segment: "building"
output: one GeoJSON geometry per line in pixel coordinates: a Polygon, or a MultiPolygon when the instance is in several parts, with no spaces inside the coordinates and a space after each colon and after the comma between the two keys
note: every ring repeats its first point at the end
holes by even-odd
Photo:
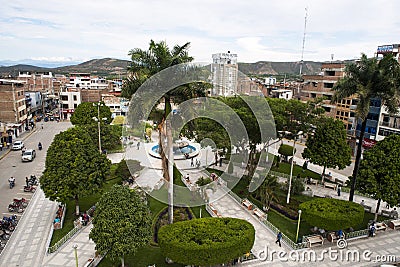
{"type": "Polygon", "coordinates": [[[17,138],[20,133],[24,131],[25,127],[29,125],[28,120],[26,104],[25,90],[26,82],[18,80],[0,79],[0,121],[6,124],[6,131],[10,131],[9,135],[10,134],[14,134],[17,138]]]}
{"type": "Polygon", "coordinates": [[[293,98],[293,92],[292,90],[284,89],[274,89],[270,91],[270,92],[273,98],[279,98],[289,100],[293,98]]]}
{"type": "Polygon", "coordinates": [[[124,116],[127,114],[129,107],[129,100],[125,99],[126,98],[117,97],[113,95],[103,95],[102,100],[107,107],[109,107],[112,114],[112,118],[114,118],[117,116],[124,116]]]}
{"type": "Polygon", "coordinates": [[[237,94],[238,72],[237,58],[237,54],[231,54],[229,50],[228,53],[220,53],[212,55],[213,63],[211,64],[212,82],[212,88],[208,91],[208,95],[213,96],[233,96],[237,94]]]}
{"type": "Polygon", "coordinates": [[[60,92],[60,109],[61,119],[70,119],[71,115],[75,112],[74,111],[81,102],[81,94],[80,90],[78,90],[70,88],[71,89],[65,90],[67,91],[60,92]]]}
{"type": "Polygon", "coordinates": [[[355,110],[357,102],[357,99],[353,97],[344,99],[342,101],[335,104],[331,102],[334,92],[332,89],[338,80],[344,77],[345,73],[344,71],[345,67],[345,62],[327,62],[321,64],[321,72],[316,75],[303,75],[304,82],[301,89],[301,101],[310,101],[315,100],[318,98],[324,98],[322,106],[325,110],[327,115],[334,118],[339,119],[345,124],[345,127],[349,134],[353,134],[356,128],[355,121],[355,110]]]}

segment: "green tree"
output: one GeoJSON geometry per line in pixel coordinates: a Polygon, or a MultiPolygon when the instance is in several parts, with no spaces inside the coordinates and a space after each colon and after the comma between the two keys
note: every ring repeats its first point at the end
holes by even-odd
{"type": "Polygon", "coordinates": [[[360,192],[368,194],[378,201],[376,209],[376,217],[379,210],[380,204],[382,200],[393,206],[399,205],[400,187],[400,136],[393,134],[378,142],[371,149],[364,151],[363,158],[360,164],[359,177],[357,188],[360,192]]]}
{"type": "MultiPolygon", "coordinates": [[[[149,45],[149,49],[145,50],[138,48],[132,49],[129,53],[131,60],[128,70],[130,74],[122,89],[122,96],[129,98],[134,94],[147,79],[165,69],[178,64],[191,62],[193,59],[188,53],[190,43],[188,42],[181,46],[176,45],[171,49],[167,46],[166,42],[162,41],[157,43],[151,40],[149,45]]],[[[177,88],[164,95],[164,111],[163,118],[159,126],[160,154],[162,161],[163,176],[168,181],[173,181],[173,177],[170,177],[168,165],[169,163],[162,145],[161,140],[165,140],[166,137],[171,143],[171,134],[164,123],[167,116],[171,111],[171,97],[177,92],[181,92],[182,88],[177,88]]],[[[168,184],[172,187],[168,189],[169,207],[169,213],[170,223],[172,223],[173,217],[172,194],[173,184],[172,182],[168,184]]]]}
{"type": "Polygon", "coordinates": [[[285,157],[285,161],[288,161],[288,157],[293,155],[295,153],[296,149],[292,146],[285,144],[281,144],[278,150],[278,153],[283,156],[285,157]]]}
{"type": "Polygon", "coordinates": [[[89,235],[96,245],[95,250],[109,258],[113,261],[120,259],[123,267],[124,265],[124,255],[133,255],[142,247],[148,244],[152,236],[151,229],[151,220],[150,211],[146,203],[136,191],[120,185],[114,185],[111,189],[102,196],[96,205],[96,210],[93,222],[93,227],[89,235]]]}
{"type": "Polygon", "coordinates": [[[364,54],[362,54],[360,61],[347,64],[345,68],[346,76],[338,81],[333,88],[335,94],[331,101],[336,102],[346,98],[356,96],[358,100],[356,111],[356,116],[362,121],[354,169],[353,170],[349,200],[353,201],[356,183],[361,156],[363,139],[367,123],[367,116],[369,112],[371,99],[375,98],[379,98],[386,107],[389,112],[393,113],[397,112],[398,106],[400,99],[399,89],[400,81],[400,66],[398,61],[390,54],[386,55],[383,59],[379,60],[375,58],[369,58],[364,54]]]}
{"type": "MultiPolygon", "coordinates": [[[[122,127],[118,125],[111,125],[103,123],[101,123],[100,132],[101,144],[101,148],[103,149],[110,150],[114,150],[121,149],[121,143],[122,127]]],[[[88,132],[91,137],[92,142],[97,146],[98,146],[98,127],[97,122],[96,124],[92,124],[77,126],[75,127],[82,127],[88,132]]]]}
{"type": "Polygon", "coordinates": [[[41,187],[47,197],[52,200],[56,200],[64,203],[70,199],[75,199],[76,207],[76,214],[79,215],[79,198],[90,194],[99,190],[104,182],[106,176],[109,172],[111,164],[105,155],[100,154],[98,150],[91,141],[89,136],[86,131],[78,127],[74,127],[67,130],[56,135],[47,152],[44,172],[40,179],[41,187]]]}
{"type": "Polygon", "coordinates": [[[70,120],[73,125],[88,125],[97,124],[96,119],[92,119],[100,117],[101,124],[110,124],[112,120],[111,117],[111,112],[109,107],[105,106],[103,102],[99,103],[83,102],[74,110],[70,120]],[[98,109],[99,106],[99,111],[98,109]]]}
{"type": "Polygon", "coordinates": [[[260,197],[264,207],[264,210],[268,211],[270,207],[272,201],[274,201],[278,202],[278,199],[276,193],[279,186],[279,184],[276,177],[271,175],[267,174],[265,179],[261,186],[257,189],[257,193],[260,197]]]}
{"type": "Polygon", "coordinates": [[[351,149],[347,142],[347,134],[343,122],[329,117],[324,117],[319,120],[316,130],[313,135],[309,136],[306,142],[306,147],[302,153],[302,157],[310,160],[310,162],[318,165],[323,166],[322,181],[324,177],[326,168],[337,168],[342,169],[351,164],[351,149]]]}

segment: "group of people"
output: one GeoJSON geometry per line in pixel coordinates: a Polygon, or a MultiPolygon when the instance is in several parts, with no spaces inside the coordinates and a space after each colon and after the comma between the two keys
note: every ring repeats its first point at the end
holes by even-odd
{"type": "Polygon", "coordinates": [[[56,216],[53,222],[54,229],[60,229],[61,227],[61,219],[63,215],[63,206],[61,205],[59,205],[56,213],[56,216]]]}
{"type": "Polygon", "coordinates": [[[88,223],[90,219],[90,217],[85,211],[84,213],[80,215],[79,220],[81,224],[81,225],[86,226],[88,223]]]}
{"type": "Polygon", "coordinates": [[[196,158],[195,163],[192,156],[191,161],[191,167],[197,166],[195,167],[199,168],[201,163],[199,162],[201,161],[196,158]]]}

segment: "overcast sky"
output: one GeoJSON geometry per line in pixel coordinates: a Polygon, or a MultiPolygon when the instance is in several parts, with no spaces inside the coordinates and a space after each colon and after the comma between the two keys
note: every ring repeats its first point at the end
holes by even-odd
{"type": "Polygon", "coordinates": [[[130,49],[137,48],[147,49],[150,38],[156,41],[165,40],[169,46],[191,42],[190,54],[199,62],[211,62],[211,54],[230,51],[238,55],[238,62],[275,61],[297,61],[301,59],[305,17],[307,7],[307,28],[305,38],[304,60],[329,61],[334,54],[334,60],[359,58],[362,51],[372,57],[378,45],[400,43],[400,1],[390,0],[361,1],[349,0],[260,0],[256,1],[250,0],[241,1],[211,0],[192,1],[188,0],[74,0],[62,1],[0,0],[0,60],[36,59],[46,61],[84,61],[95,58],[109,57],[129,60],[128,53],[130,49]]]}

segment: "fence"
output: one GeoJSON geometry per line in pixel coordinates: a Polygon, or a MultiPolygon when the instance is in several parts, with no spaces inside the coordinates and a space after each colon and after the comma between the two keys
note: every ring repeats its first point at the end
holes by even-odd
{"type": "Polygon", "coordinates": [[[76,227],[75,227],[69,232],[55,244],[47,249],[47,254],[50,254],[56,251],[73,236],[82,228],[76,227]]]}

